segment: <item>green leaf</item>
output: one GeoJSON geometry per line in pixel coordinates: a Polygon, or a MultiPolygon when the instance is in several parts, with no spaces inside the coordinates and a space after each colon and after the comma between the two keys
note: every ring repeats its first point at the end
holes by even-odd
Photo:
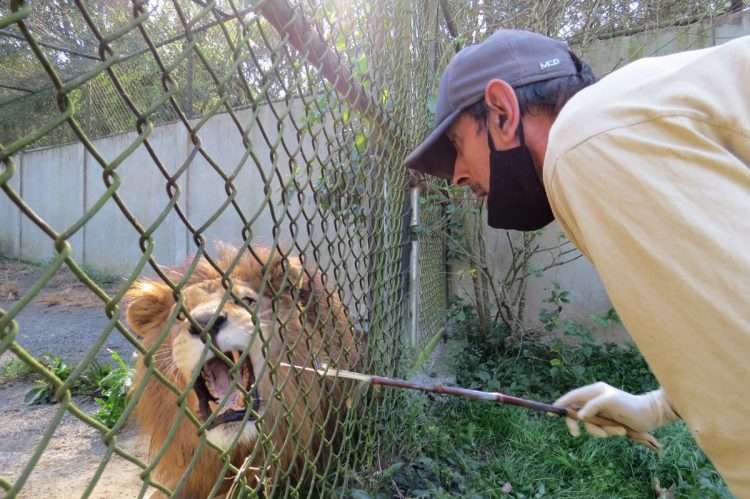
{"type": "Polygon", "coordinates": [[[42,386],[37,386],[28,391],[24,396],[24,400],[27,404],[32,405],[38,405],[43,404],[48,402],[48,398],[49,394],[47,390],[47,386],[46,385],[42,386]]]}
{"type": "Polygon", "coordinates": [[[364,54],[358,59],[357,63],[356,72],[358,76],[361,76],[366,74],[368,70],[368,63],[367,58],[364,54]]]}
{"type": "Polygon", "coordinates": [[[358,151],[363,151],[366,149],[367,143],[367,137],[362,133],[361,133],[356,136],[355,141],[355,146],[358,151]]]}
{"type": "Polygon", "coordinates": [[[428,99],[427,108],[429,112],[431,115],[435,115],[436,113],[437,100],[437,96],[433,96],[428,99]]]}
{"type": "Polygon", "coordinates": [[[336,39],[335,46],[337,50],[342,51],[346,48],[346,39],[343,33],[339,33],[339,34],[336,39]]]}
{"type": "Polygon", "coordinates": [[[404,464],[403,462],[396,462],[384,470],[383,469],[382,475],[387,478],[390,478],[402,468],[403,468],[404,464]]]}
{"type": "Polygon", "coordinates": [[[360,489],[354,489],[350,491],[350,498],[353,499],[372,499],[370,495],[365,491],[360,489]]]}
{"type": "Polygon", "coordinates": [[[436,464],[434,460],[430,458],[425,456],[422,456],[416,459],[416,463],[425,469],[431,471],[435,469],[436,464]]]}

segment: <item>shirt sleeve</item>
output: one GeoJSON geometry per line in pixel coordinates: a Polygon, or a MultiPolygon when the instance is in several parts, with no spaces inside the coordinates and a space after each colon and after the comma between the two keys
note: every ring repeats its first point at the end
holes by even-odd
{"type": "Polygon", "coordinates": [[[750,138],[745,131],[730,130],[687,117],[670,116],[612,130],[595,136],[566,151],[545,166],[545,184],[554,213],[568,236],[594,264],[621,319],[668,395],[670,402],[690,427],[696,439],[738,497],[750,497],[750,351],[750,138]]]}

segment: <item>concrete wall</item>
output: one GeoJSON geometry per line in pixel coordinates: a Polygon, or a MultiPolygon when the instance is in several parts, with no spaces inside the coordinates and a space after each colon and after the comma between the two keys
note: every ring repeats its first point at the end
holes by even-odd
{"type": "Polygon", "coordinates": [[[656,31],[651,30],[629,36],[594,42],[583,48],[572,47],[580,57],[591,65],[597,75],[602,76],[633,60],[645,57],[664,55],[682,51],[699,49],[721,44],[738,37],[750,35],[750,10],[714,18],[708,18],[702,22],[680,27],[668,28],[656,31]]]}
{"type": "MultiPolygon", "coordinates": [[[[330,214],[318,208],[311,187],[331,168],[348,168],[336,154],[339,146],[348,154],[350,145],[330,116],[308,123],[303,102],[294,99],[290,104],[279,102],[234,112],[248,136],[250,147],[245,148],[242,134],[229,114],[219,112],[204,123],[193,122],[202,152],[193,143],[185,126],[180,122],[155,127],[147,138],[159,163],[142,143],[115,167],[121,183],[116,191],[119,200],[145,230],[153,230],[154,256],[158,264],[166,266],[180,265],[197,250],[194,238],[174,209],[170,209],[167,182],[158,165],[171,176],[184,169],[174,180],[179,190],[178,204],[195,230],[200,231],[212,251],[217,241],[241,244],[244,224],[250,225],[252,243],[266,245],[278,244],[304,257],[337,282],[346,302],[366,303],[366,267],[359,262],[359,256],[368,251],[370,236],[360,227],[337,226],[330,214]],[[216,168],[230,178],[236,190],[235,205],[227,202],[226,183],[216,168]],[[154,226],[166,210],[166,218],[154,226]]],[[[57,232],[67,231],[106,195],[102,163],[112,164],[138,140],[138,134],[134,132],[94,140],[95,153],[75,144],[25,151],[12,157],[17,168],[9,183],[16,193],[57,232]]],[[[140,260],[139,233],[114,199],[109,199],[70,239],[75,260],[103,273],[128,275],[140,260]]],[[[55,256],[53,241],[14,205],[5,194],[0,192],[0,253],[40,263],[55,256]]],[[[371,206],[382,207],[382,199],[374,194],[371,206]]],[[[372,174],[376,175],[381,167],[374,164],[372,174]]],[[[153,273],[148,265],[144,272],[153,273]]]]}
{"type": "MultiPolygon", "coordinates": [[[[109,200],[84,226],[83,263],[108,272],[127,273],[142,254],[138,245],[138,233],[113,200],[109,200]]],[[[146,230],[152,225],[169,203],[165,187],[166,182],[149,156],[145,146],[141,145],[115,170],[121,179],[121,184],[116,191],[124,204],[146,230]]],[[[155,248],[154,254],[158,261],[171,264],[185,258],[186,229],[173,210],[154,232],[155,248]]],[[[148,140],[170,175],[174,173],[187,154],[187,137],[180,129],[181,125],[174,124],[156,128],[148,140]]],[[[86,152],[86,176],[84,190],[86,197],[86,210],[91,209],[107,191],[103,178],[103,168],[90,153],[86,152]]],[[[136,139],[137,134],[129,133],[95,141],[96,148],[106,162],[111,162],[136,139]]],[[[184,193],[188,175],[177,179],[177,184],[184,193]]],[[[177,204],[184,209],[186,200],[183,196],[177,204]]]]}
{"type": "MultiPolygon", "coordinates": [[[[183,209],[194,228],[201,229],[206,240],[241,243],[243,222],[236,207],[226,204],[225,182],[210,162],[230,176],[237,191],[235,201],[246,221],[251,221],[253,242],[268,245],[274,241],[273,226],[277,226],[277,241],[306,251],[309,240],[320,241],[324,236],[309,185],[317,179],[328,155],[325,147],[313,148],[312,137],[321,131],[323,124],[318,124],[298,140],[297,131],[305,119],[303,103],[294,100],[291,106],[282,103],[260,106],[256,113],[249,109],[237,111],[236,115],[249,135],[251,146],[248,150],[243,145],[242,135],[228,114],[216,114],[200,127],[198,134],[205,156],[196,151],[184,124],[176,123],[156,127],[147,139],[160,163],[170,176],[188,162],[187,169],[175,180],[180,192],[178,206],[183,209]],[[288,182],[294,175],[303,186],[300,195],[288,182]],[[316,222],[308,226],[301,214],[302,209],[316,222]],[[290,233],[296,220],[296,236],[290,233]],[[287,192],[287,202],[282,201],[282,192],[287,192]]],[[[23,152],[13,157],[17,169],[9,184],[39,216],[58,232],[67,230],[100,200],[107,190],[103,177],[103,165],[79,143],[23,152]]],[[[70,238],[76,260],[103,272],[120,274],[130,272],[142,254],[138,242],[139,234],[112,198],[70,238]]],[[[170,200],[166,188],[167,182],[144,145],[140,145],[116,167],[121,183],[115,192],[144,230],[149,229],[168,207],[170,200]]],[[[0,196],[0,250],[5,255],[33,261],[43,261],[55,256],[53,241],[22,214],[6,195],[0,196]]],[[[179,264],[196,249],[192,236],[173,209],[153,232],[156,260],[163,265],[179,264]]],[[[95,150],[106,163],[112,162],[138,139],[134,132],[94,140],[95,150]]],[[[328,265],[331,260],[324,245],[321,249],[321,259],[328,265]]],[[[329,117],[326,124],[328,134],[336,134],[329,117]]],[[[328,236],[336,235],[332,228],[327,228],[328,236]]]]}
{"type": "MultiPolygon", "coordinates": [[[[746,11],[688,26],[642,33],[631,36],[595,42],[580,50],[575,49],[582,59],[591,64],[596,74],[601,76],[628,62],[641,57],[663,55],[680,51],[703,48],[726,42],[737,37],[750,35],[750,12],[746,11]]],[[[541,328],[538,318],[540,310],[545,306],[543,300],[549,296],[553,283],[558,283],[562,289],[570,291],[571,301],[562,317],[595,327],[598,337],[611,340],[620,340],[628,336],[620,325],[603,328],[594,325],[590,316],[607,312],[612,307],[605,290],[593,266],[585,258],[581,258],[563,267],[554,268],[538,278],[530,277],[527,295],[526,325],[532,328],[541,328]]],[[[485,227],[489,264],[497,276],[503,275],[509,263],[510,256],[505,231],[498,231],[485,227]]],[[[554,245],[562,232],[556,222],[543,231],[541,240],[543,248],[554,245]]],[[[464,277],[453,281],[452,288],[457,293],[464,296],[473,296],[471,281],[464,277]]],[[[542,257],[534,262],[538,267],[546,260],[542,257]]]]}
{"type": "MultiPolygon", "coordinates": [[[[66,231],[100,200],[107,190],[102,175],[103,167],[80,143],[27,151],[13,157],[19,169],[10,182],[27,204],[57,232],[66,231]]],[[[106,273],[127,273],[141,255],[138,244],[138,233],[111,199],[69,239],[76,260],[106,273]]],[[[169,200],[165,188],[165,182],[142,144],[116,170],[122,182],[117,192],[128,209],[134,214],[144,227],[148,227],[166,206],[169,200]]],[[[53,241],[3,195],[0,199],[0,211],[3,222],[0,226],[0,242],[3,254],[33,261],[46,261],[55,255],[53,241]]],[[[156,128],[149,138],[166,169],[172,173],[187,156],[186,134],[175,124],[156,128]]],[[[165,264],[173,264],[183,259],[186,253],[185,229],[172,212],[154,234],[157,260],[165,264]]],[[[137,134],[130,133],[104,138],[94,142],[97,151],[106,162],[112,161],[135,141],[137,134]]],[[[177,181],[183,190],[188,175],[177,181]]]]}
{"type": "MultiPolygon", "coordinates": [[[[21,213],[3,191],[0,195],[0,253],[7,255],[19,255],[21,252],[21,213]]],[[[22,195],[21,178],[21,174],[20,170],[22,157],[14,158],[15,171],[9,181],[9,185],[18,195],[22,195]]],[[[0,170],[0,175],[7,174],[8,170],[0,170]]]]}
{"type": "MultiPolygon", "coordinates": [[[[85,177],[84,166],[84,151],[81,145],[69,145],[61,147],[32,151],[23,156],[21,162],[21,182],[24,200],[51,228],[58,232],[65,231],[83,215],[85,194],[83,187],[85,177]]],[[[53,255],[53,245],[48,235],[27,218],[23,216],[20,228],[21,255],[30,260],[43,260],[53,255]]],[[[73,256],[78,259],[83,259],[83,234],[79,231],[70,238],[70,242],[73,247],[73,256]]]]}

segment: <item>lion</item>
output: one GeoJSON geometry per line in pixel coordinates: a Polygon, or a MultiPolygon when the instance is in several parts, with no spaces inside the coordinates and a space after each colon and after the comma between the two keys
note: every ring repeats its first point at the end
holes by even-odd
{"type": "MultiPolygon", "coordinates": [[[[340,423],[347,409],[348,384],[340,380],[323,379],[314,373],[281,366],[281,362],[315,369],[323,363],[342,368],[354,368],[358,360],[358,350],[350,321],[338,293],[328,291],[320,273],[305,271],[299,259],[265,248],[220,246],[215,263],[224,273],[236,262],[227,279],[203,256],[179,293],[160,280],[140,279],[127,292],[126,320],[132,330],[139,336],[148,352],[137,360],[133,391],[146,384],[133,412],[140,432],[150,440],[149,454],[156,462],[154,472],[157,481],[174,491],[180,485],[179,497],[197,498],[226,493],[235,476],[227,472],[219,451],[208,443],[229,451],[228,458],[237,469],[243,467],[247,483],[267,493],[290,479],[300,484],[331,458],[341,434],[340,423]],[[180,397],[154,374],[151,365],[185,395],[184,404],[198,421],[198,425],[180,405],[180,397]],[[168,332],[162,329],[172,314],[178,315],[168,332]],[[181,297],[181,310],[177,310],[176,294],[181,297]],[[170,439],[173,424],[177,428],[170,439]]],[[[186,268],[167,270],[167,275],[175,284],[185,277],[186,268]]]]}

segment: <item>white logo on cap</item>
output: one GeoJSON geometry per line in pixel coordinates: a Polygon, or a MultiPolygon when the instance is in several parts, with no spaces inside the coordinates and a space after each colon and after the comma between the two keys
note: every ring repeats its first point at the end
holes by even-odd
{"type": "Polygon", "coordinates": [[[540,67],[540,69],[545,70],[558,65],[560,64],[560,60],[558,58],[555,58],[542,62],[539,63],[540,67]]]}

